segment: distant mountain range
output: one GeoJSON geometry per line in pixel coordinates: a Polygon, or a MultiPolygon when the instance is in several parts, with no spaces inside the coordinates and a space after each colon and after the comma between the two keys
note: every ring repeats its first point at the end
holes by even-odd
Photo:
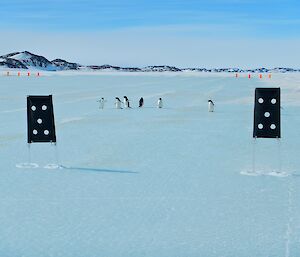
{"type": "Polygon", "coordinates": [[[69,62],[62,59],[57,59],[50,61],[46,58],[42,56],[36,55],[27,51],[21,52],[16,52],[0,56],[0,67],[15,69],[34,69],[50,71],[75,70],[86,70],[109,71],[138,72],[216,72],[221,73],[219,72],[239,73],[237,72],[246,73],[262,73],[275,72],[279,73],[294,72],[300,72],[300,69],[296,69],[290,68],[279,67],[271,69],[263,68],[251,69],[229,68],[217,68],[213,69],[199,68],[179,68],[171,66],[164,65],[160,66],[148,66],[143,68],[131,67],[123,67],[108,65],[89,65],[87,66],[76,63],[69,62]]]}

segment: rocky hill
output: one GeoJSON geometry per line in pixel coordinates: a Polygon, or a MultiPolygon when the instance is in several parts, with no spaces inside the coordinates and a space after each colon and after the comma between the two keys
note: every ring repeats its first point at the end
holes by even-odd
{"type": "Polygon", "coordinates": [[[90,65],[86,66],[64,60],[59,58],[54,60],[50,61],[43,56],[38,55],[31,53],[27,51],[21,52],[15,52],[0,56],[0,66],[7,68],[14,69],[34,69],[51,71],[74,70],[116,71],[125,72],[215,72],[219,73],[223,72],[232,73],[242,72],[255,73],[262,73],[275,72],[279,73],[294,72],[300,72],[300,69],[287,68],[283,67],[279,67],[271,69],[263,68],[251,69],[229,68],[216,68],[212,69],[202,68],[179,68],[172,66],[165,65],[153,66],[147,66],[143,68],[133,67],[123,67],[108,65],[90,65]]]}

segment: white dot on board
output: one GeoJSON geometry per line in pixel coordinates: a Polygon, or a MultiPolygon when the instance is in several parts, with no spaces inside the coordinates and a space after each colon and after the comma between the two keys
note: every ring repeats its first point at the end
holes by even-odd
{"type": "Polygon", "coordinates": [[[264,101],[263,98],[259,98],[258,101],[261,105],[264,101]]]}
{"type": "Polygon", "coordinates": [[[48,130],[44,130],[44,134],[47,135],[49,135],[49,131],[48,130]]]}
{"type": "Polygon", "coordinates": [[[36,111],[36,106],[33,105],[31,108],[32,111],[36,111]]]}
{"type": "Polygon", "coordinates": [[[275,124],[271,124],[270,128],[273,130],[276,129],[276,125],[275,124]]]}
{"type": "Polygon", "coordinates": [[[277,101],[274,97],[272,100],[271,98],[271,103],[274,104],[276,104],[277,101]]]}
{"type": "Polygon", "coordinates": [[[258,124],[258,128],[261,129],[263,129],[263,124],[258,124]]]}
{"type": "Polygon", "coordinates": [[[43,120],[42,122],[42,119],[38,118],[40,119],[37,119],[38,124],[42,124],[43,120]]]}
{"type": "Polygon", "coordinates": [[[33,130],[33,134],[36,135],[38,134],[38,131],[37,130],[33,130]]]}
{"type": "Polygon", "coordinates": [[[43,105],[42,108],[42,110],[45,110],[43,111],[47,110],[47,106],[45,105],[43,105]]]}
{"type": "Polygon", "coordinates": [[[264,115],[266,118],[270,117],[270,112],[265,112],[264,115]]]}

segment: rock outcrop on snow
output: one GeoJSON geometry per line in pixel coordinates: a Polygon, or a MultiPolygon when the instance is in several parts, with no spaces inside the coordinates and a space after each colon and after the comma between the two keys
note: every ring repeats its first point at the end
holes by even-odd
{"type": "Polygon", "coordinates": [[[87,66],[88,69],[94,70],[111,71],[119,71],[136,72],[140,72],[141,70],[140,68],[132,67],[127,67],[123,68],[125,67],[114,66],[106,64],[104,65],[99,65],[101,66],[95,65],[87,66]]]}
{"type": "Polygon", "coordinates": [[[23,52],[16,52],[1,56],[0,57],[1,58],[6,59],[7,62],[10,62],[18,64],[23,64],[23,66],[19,66],[13,67],[11,68],[24,68],[26,69],[31,68],[35,68],[45,70],[56,70],[56,66],[52,64],[49,60],[42,56],[36,55],[26,51],[23,52]]]}
{"type": "Polygon", "coordinates": [[[52,61],[51,62],[51,63],[62,70],[77,70],[82,66],[76,63],[74,63],[68,62],[62,59],[56,59],[52,61]]]}
{"type": "Polygon", "coordinates": [[[170,66],[164,65],[162,66],[148,66],[142,69],[142,71],[147,72],[167,72],[165,71],[170,72],[181,72],[182,70],[178,68],[170,66]]]}
{"type": "Polygon", "coordinates": [[[30,69],[35,68],[35,69],[51,71],[68,70],[75,70],[79,69],[80,65],[75,63],[71,63],[61,59],[56,59],[52,61],[50,61],[46,58],[43,56],[38,55],[31,53],[28,51],[25,51],[21,52],[15,52],[1,56],[0,57],[0,65],[8,68],[25,69],[30,69]]]}
{"type": "Polygon", "coordinates": [[[25,65],[21,62],[17,60],[9,58],[4,57],[0,57],[0,68],[1,66],[5,67],[15,69],[13,68],[20,69],[27,69],[27,66],[25,65]]]}

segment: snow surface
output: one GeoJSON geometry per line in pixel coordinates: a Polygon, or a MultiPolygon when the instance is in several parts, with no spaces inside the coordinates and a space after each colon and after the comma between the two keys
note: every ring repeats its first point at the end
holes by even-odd
{"type": "Polygon", "coordinates": [[[25,60],[29,60],[32,56],[33,55],[23,52],[21,53],[19,53],[9,57],[9,58],[13,58],[13,59],[21,61],[25,60]]]}
{"type": "Polygon", "coordinates": [[[274,74],[271,80],[234,78],[234,74],[207,74],[185,73],[178,74],[84,73],[62,72],[35,77],[0,76],[0,152],[1,164],[0,197],[0,256],[9,257],[27,256],[34,257],[46,256],[65,257],[95,256],[114,257],[186,257],[212,256],[225,257],[267,257],[300,256],[300,161],[299,157],[300,95],[300,76],[296,74],[274,74]],[[282,140],[256,140],[256,173],[252,172],[253,143],[252,132],[254,88],[263,86],[282,87],[282,140]],[[26,95],[53,94],[56,121],[58,145],[36,144],[31,145],[31,161],[40,167],[31,169],[19,168],[20,164],[28,161],[28,150],[26,142],[26,95]],[[137,107],[140,96],[144,97],[146,107],[118,110],[114,109],[114,99],[117,95],[122,99],[125,94],[129,97],[132,106],[137,107]],[[215,113],[207,113],[207,99],[215,101],[215,113]],[[99,110],[97,100],[103,96],[107,100],[104,110],[99,110]],[[56,163],[56,153],[62,165],[67,168],[60,169],[47,165],[56,163]],[[164,102],[164,109],[159,109],[154,106],[160,96],[164,102]]]}

